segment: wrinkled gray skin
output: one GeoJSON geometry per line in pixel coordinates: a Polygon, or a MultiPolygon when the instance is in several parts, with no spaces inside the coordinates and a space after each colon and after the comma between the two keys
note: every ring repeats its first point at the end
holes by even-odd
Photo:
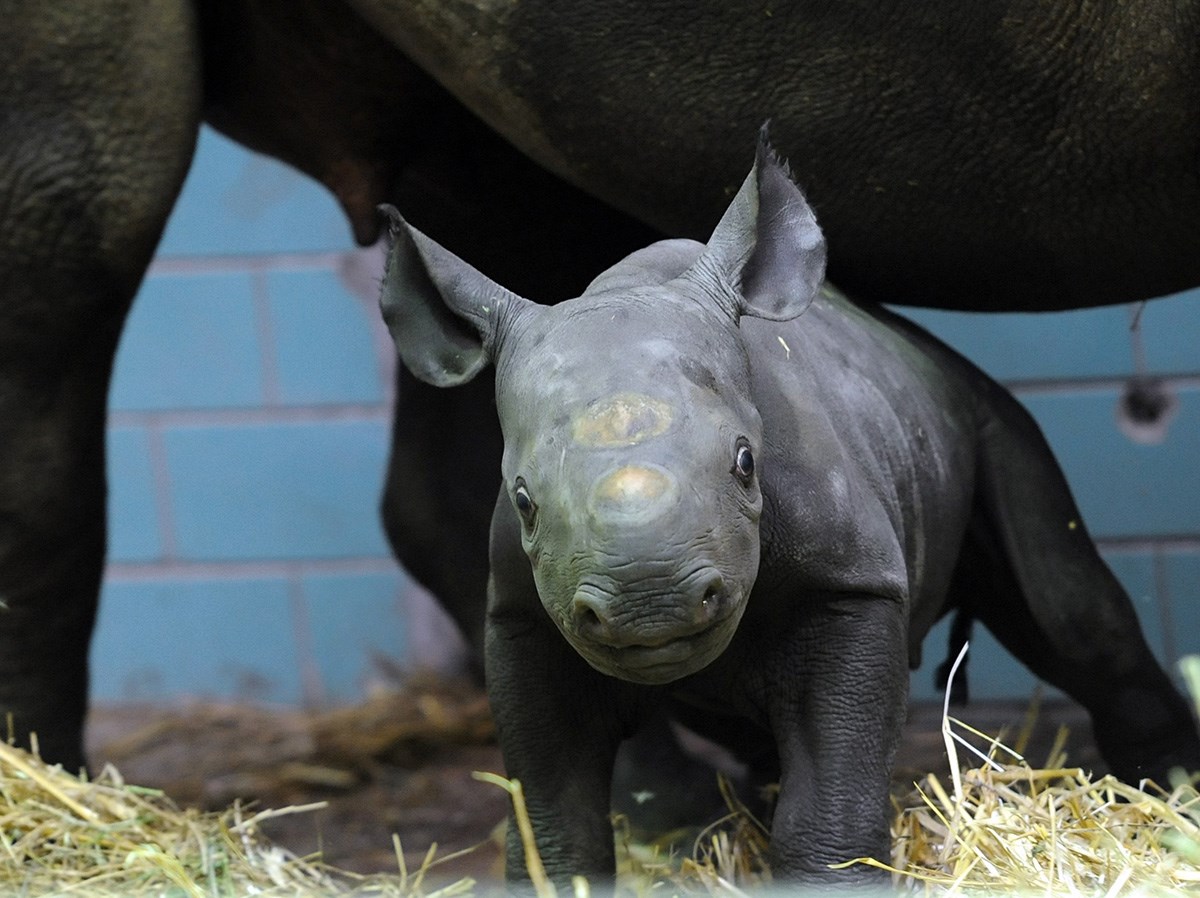
{"type": "MultiPolygon", "coordinates": [[[[1200,768],[1200,740],[1186,704],[1150,655],[1128,597],[1098,556],[1037,425],[1004,389],[922,330],[882,310],[857,306],[821,285],[826,249],[812,212],[782,167],[761,147],[755,168],[706,245],[684,240],[655,243],[606,271],[578,298],[552,307],[536,305],[497,285],[393,214],[393,237],[381,306],[404,363],[419,377],[441,387],[464,382],[492,362],[504,442],[503,485],[492,523],[492,579],[487,621],[487,674],[508,773],[522,781],[543,861],[561,884],[576,872],[606,880],[614,872],[607,791],[617,743],[658,712],[688,706],[735,717],[777,750],[783,778],[771,836],[774,869],[780,878],[852,883],[880,875],[862,866],[834,872],[827,865],[867,855],[887,859],[887,789],[892,758],[906,709],[907,670],[919,663],[922,638],[938,616],[957,606],[980,618],[1033,671],[1088,707],[1104,757],[1122,777],[1164,776],[1172,764],[1200,768]]],[[[524,877],[523,852],[513,826],[508,855],[510,878],[524,877]]]]}
{"type": "MultiPolygon", "coordinates": [[[[1078,3],[1073,0],[926,0],[921,4],[706,3],[438,0],[63,0],[52,4],[0,1],[0,520],[0,714],[12,713],[19,737],[36,728],[46,757],[78,766],[87,681],[86,658],[105,546],[103,427],[110,366],[123,321],[186,174],[201,120],[316,177],[339,199],[361,243],[376,239],[378,202],[394,202],[418,226],[512,288],[546,301],[579,293],[591,274],[654,238],[651,228],[702,237],[742,177],[744,136],[770,117],[776,142],[793,157],[835,247],[829,271],[857,297],[975,309],[1070,307],[1140,299],[1200,283],[1200,128],[1199,15],[1196,0],[1078,3]],[[481,118],[559,176],[552,176],[496,136],[481,118]]],[[[435,391],[402,372],[392,466],[383,503],[387,532],[403,563],[444,602],[479,648],[487,530],[500,441],[485,378],[453,392],[435,391]]]]}

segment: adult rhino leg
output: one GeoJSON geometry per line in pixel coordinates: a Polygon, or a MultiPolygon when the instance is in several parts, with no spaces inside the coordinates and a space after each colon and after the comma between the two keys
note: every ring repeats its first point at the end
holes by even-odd
{"type": "Polygon", "coordinates": [[[106,393],[121,326],[186,171],[195,140],[199,91],[195,70],[195,33],[188,3],[105,0],[44,5],[25,4],[9,10],[0,41],[0,273],[0,719],[9,718],[17,741],[25,744],[34,732],[44,758],[76,768],[83,764],[82,729],[87,697],[87,656],[105,550],[104,432],[106,393]]]}
{"type": "Polygon", "coordinates": [[[495,493],[499,485],[502,440],[494,403],[494,380],[490,369],[462,387],[443,389],[430,386],[414,378],[403,365],[398,365],[396,406],[394,415],[391,455],[383,501],[383,518],[387,536],[399,561],[414,578],[434,594],[468,641],[471,672],[482,678],[484,624],[488,575],[488,539],[495,493]]]}
{"type": "Polygon", "coordinates": [[[1089,710],[1098,747],[1115,774],[1131,783],[1148,776],[1163,784],[1170,769],[1177,766],[1200,771],[1200,737],[1188,706],[1147,645],[1130,598],[1100,556],[1086,530],[1061,471],[1032,416],[996,387],[995,417],[983,430],[980,457],[980,505],[960,563],[956,587],[968,598],[978,616],[1003,644],[1039,677],[1064,690],[1089,710]]]}

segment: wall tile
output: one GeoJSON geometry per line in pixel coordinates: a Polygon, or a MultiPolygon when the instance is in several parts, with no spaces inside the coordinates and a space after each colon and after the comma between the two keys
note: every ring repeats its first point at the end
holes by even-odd
{"type": "Polygon", "coordinates": [[[261,359],[250,280],[246,275],[218,274],[156,275],[146,281],[134,305],[120,343],[110,400],[113,410],[155,410],[185,408],[245,407],[259,405],[264,399],[261,359]]]}
{"type": "Polygon", "coordinates": [[[352,295],[334,271],[294,271],[272,273],[268,278],[272,327],[274,336],[280,399],[284,404],[377,403],[383,400],[382,380],[376,361],[370,314],[378,317],[378,310],[352,295]]]}
{"type": "Polygon", "coordinates": [[[394,685],[379,664],[381,659],[394,663],[406,655],[408,632],[404,594],[408,586],[408,579],[398,571],[393,574],[326,574],[305,576],[301,581],[316,662],[326,701],[350,701],[367,694],[375,684],[394,685]]]}
{"type": "Polygon", "coordinates": [[[1170,613],[1173,626],[1175,647],[1180,656],[1191,654],[1200,655],[1200,552],[1172,552],[1166,554],[1167,583],[1170,596],[1170,613]]]}
{"type": "Polygon", "coordinates": [[[1029,313],[981,314],[927,309],[895,308],[900,314],[922,325],[1000,381],[1074,377],[1104,377],[1130,374],[1134,367],[1128,330],[1130,310],[1123,306],[1090,310],[1050,313],[1029,313]]]}
{"type": "Polygon", "coordinates": [[[380,557],[388,554],[377,513],[390,434],[389,425],[382,421],[172,428],[165,437],[179,554],[188,560],[380,557]]]}
{"type": "Polygon", "coordinates": [[[177,701],[182,697],[298,703],[301,695],[299,672],[286,581],[265,579],[261,580],[134,582],[107,582],[102,595],[102,612],[93,642],[91,696],[100,701],[177,701]]]}
{"type": "Polygon", "coordinates": [[[1175,373],[1192,374],[1200,372],[1200,288],[1148,303],[1141,313],[1141,327],[1146,354],[1147,370],[1157,374],[1170,374],[1175,373]]]}
{"type": "Polygon", "coordinates": [[[109,485],[108,511],[109,515],[109,559],[124,562],[153,560],[161,555],[160,525],[155,498],[155,486],[146,431],[141,428],[111,428],[107,435],[107,462],[109,485]]]}
{"type": "Polygon", "coordinates": [[[354,246],[349,225],[332,195],[317,182],[276,160],[249,151],[205,126],[201,131],[197,154],[181,196],[158,250],[160,256],[201,255],[233,255],[275,253],[297,253],[344,250],[354,246]]]}

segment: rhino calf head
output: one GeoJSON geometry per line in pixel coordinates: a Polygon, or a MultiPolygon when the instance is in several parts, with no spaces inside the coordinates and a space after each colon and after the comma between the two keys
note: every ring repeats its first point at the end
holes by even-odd
{"type": "Polygon", "coordinates": [[[824,243],[811,211],[779,162],[763,143],[754,168],[707,244],[667,240],[635,253],[596,278],[580,298],[545,307],[513,295],[413,228],[390,208],[392,241],[380,304],[401,358],[416,376],[449,387],[470,380],[488,361],[495,365],[497,406],[504,436],[503,479],[544,608],[570,644],[598,671],[633,682],[660,685],[699,671],[722,653],[736,630],[758,571],[761,498],[757,460],[763,427],[751,398],[749,362],[738,326],[743,315],[784,321],[801,313],[818,290],[824,272],[824,243]]]}

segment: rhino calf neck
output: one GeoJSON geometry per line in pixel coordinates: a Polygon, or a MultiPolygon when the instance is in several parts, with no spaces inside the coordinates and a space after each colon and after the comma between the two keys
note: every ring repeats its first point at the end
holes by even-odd
{"type": "MultiPolygon", "coordinates": [[[[772,826],[772,866],[777,877],[851,883],[881,875],[864,865],[835,871],[830,866],[860,856],[888,857],[888,778],[906,704],[908,667],[919,664],[921,640],[934,621],[951,608],[983,621],[1034,672],[1070,693],[1091,711],[1104,756],[1121,776],[1162,775],[1175,763],[1200,767],[1200,741],[1188,710],[1143,641],[1131,603],[1095,551],[1053,458],[1029,416],[997,384],[921,330],[880,310],[857,307],[823,286],[824,244],[812,211],[772,153],[762,145],[754,168],[707,243],[668,240],[639,251],[599,276],[578,299],[547,308],[513,295],[404,223],[396,212],[381,306],[405,365],[431,383],[452,386],[495,364],[497,405],[504,436],[503,485],[493,519],[486,659],[489,691],[509,775],[522,780],[542,859],[554,878],[613,876],[608,794],[616,745],[643,722],[670,709],[702,708],[719,739],[737,717],[746,722],[735,743],[759,740],[777,753],[782,783],[772,826]]],[[[510,826],[509,876],[524,877],[523,848],[510,826]]]]}

